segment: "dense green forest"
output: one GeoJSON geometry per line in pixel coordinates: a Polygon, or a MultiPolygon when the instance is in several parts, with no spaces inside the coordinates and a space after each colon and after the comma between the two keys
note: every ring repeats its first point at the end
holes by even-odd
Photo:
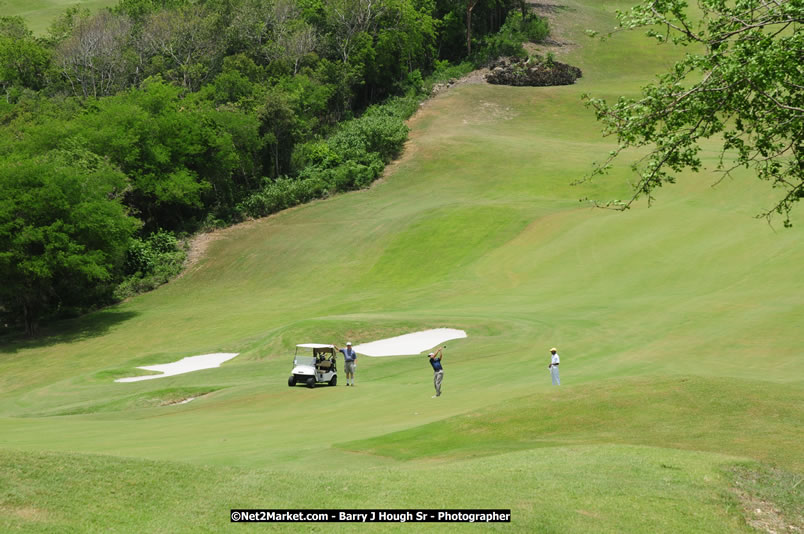
{"type": "Polygon", "coordinates": [[[267,214],[316,198],[369,185],[399,152],[408,134],[405,123],[435,82],[459,75],[498,56],[522,54],[521,42],[545,38],[547,22],[529,13],[523,0],[121,0],[113,9],[92,13],[77,7],[66,10],[43,36],[35,36],[20,17],[0,17],[0,279],[0,311],[4,332],[23,328],[32,335],[42,320],[75,315],[161,284],[182,269],[181,238],[196,232],[267,214]]]}

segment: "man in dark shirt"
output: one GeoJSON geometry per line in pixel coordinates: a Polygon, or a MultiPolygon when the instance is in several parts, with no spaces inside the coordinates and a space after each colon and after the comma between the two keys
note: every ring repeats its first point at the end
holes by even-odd
{"type": "Polygon", "coordinates": [[[356,365],[356,359],[357,355],[355,351],[353,350],[351,342],[347,342],[345,349],[341,349],[334,345],[335,349],[342,353],[344,356],[344,370],[346,378],[346,386],[355,386],[355,381],[354,377],[356,365]]]}
{"type": "Polygon", "coordinates": [[[442,348],[440,348],[434,353],[428,353],[429,361],[434,371],[434,385],[436,393],[432,398],[440,397],[441,393],[441,385],[444,373],[441,362],[442,356],[443,358],[442,348]]]}

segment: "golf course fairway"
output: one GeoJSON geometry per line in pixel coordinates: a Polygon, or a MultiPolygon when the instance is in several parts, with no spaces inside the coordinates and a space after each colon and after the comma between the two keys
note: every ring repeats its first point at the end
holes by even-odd
{"type": "Polygon", "coordinates": [[[625,159],[606,178],[571,187],[614,147],[581,99],[583,93],[610,98],[633,94],[671,64],[679,51],[656,45],[638,32],[619,34],[604,42],[587,38],[584,31],[613,29],[614,11],[633,5],[623,1],[558,0],[552,27],[566,44],[555,51],[556,59],[581,67],[584,76],[572,87],[520,88],[464,82],[426,102],[410,122],[411,134],[404,153],[370,189],[328,198],[215,233],[201,259],[181,277],[149,294],[49,328],[38,338],[13,340],[0,346],[0,532],[307,532],[752,532],[755,526],[803,528],[804,426],[804,282],[802,278],[804,219],[794,211],[791,230],[753,217],[772,205],[776,192],[746,171],[716,185],[717,144],[704,150],[705,169],[659,191],[652,207],[643,202],[623,213],[592,208],[578,198],[627,198],[632,177],[625,159]],[[287,387],[295,344],[365,342],[436,328],[464,329],[468,337],[445,343],[443,396],[433,399],[432,369],[423,355],[357,359],[356,386],[287,387]],[[510,524],[264,524],[250,527],[229,522],[231,508],[510,508],[510,524]],[[136,369],[214,352],[240,354],[216,368],[130,384],[114,380],[147,373],[136,369]],[[550,386],[549,349],[555,345],[561,357],[561,387],[550,386]]]}

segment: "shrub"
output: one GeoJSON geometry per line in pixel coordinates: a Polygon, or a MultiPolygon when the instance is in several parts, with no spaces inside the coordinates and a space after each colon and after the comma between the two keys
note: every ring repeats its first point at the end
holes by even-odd
{"type": "Polygon", "coordinates": [[[543,18],[535,16],[528,16],[520,24],[521,31],[527,41],[534,42],[541,42],[549,35],[549,29],[547,20],[543,18]]]}
{"type": "MultiPolygon", "coordinates": [[[[367,187],[380,176],[386,164],[399,155],[407,138],[409,130],[404,121],[416,111],[422,98],[420,91],[408,91],[405,96],[393,97],[382,104],[369,107],[360,117],[341,123],[334,134],[327,139],[308,142],[295,147],[292,158],[293,168],[298,170],[298,176],[264,180],[262,187],[238,204],[237,209],[244,217],[262,217],[316,198],[322,198],[332,193],[367,187]]],[[[436,71],[426,80],[422,80],[420,73],[412,73],[408,79],[411,87],[423,87],[429,91],[437,81],[460,77],[471,71],[473,67],[468,61],[454,66],[445,61],[436,61],[436,71]]]]}
{"type": "Polygon", "coordinates": [[[328,140],[330,147],[345,161],[350,160],[365,163],[370,163],[372,153],[377,153],[384,162],[389,162],[398,155],[407,137],[408,129],[401,118],[375,111],[358,118],[344,123],[337,133],[328,140]]]}
{"type": "Polygon", "coordinates": [[[176,236],[172,233],[164,230],[160,230],[149,236],[147,240],[148,247],[157,254],[170,253],[178,250],[178,242],[176,236]]]}
{"type": "Polygon", "coordinates": [[[408,73],[405,80],[399,84],[399,88],[405,95],[414,97],[426,94],[425,83],[420,70],[416,69],[408,73]]]}
{"type": "Polygon", "coordinates": [[[467,61],[454,65],[445,60],[436,60],[433,73],[428,77],[428,81],[432,84],[441,83],[445,82],[451,79],[459,78],[471,72],[475,67],[471,62],[467,61]]]}
{"type": "Polygon", "coordinates": [[[326,175],[327,170],[310,169],[310,176],[297,179],[283,177],[267,182],[262,189],[246,198],[237,208],[248,217],[258,217],[265,216],[302,203],[325,196],[330,188],[326,175]]]}
{"type": "Polygon", "coordinates": [[[299,144],[294,147],[291,159],[292,164],[292,168],[301,172],[308,168],[330,168],[338,165],[341,161],[340,156],[334,152],[328,143],[324,141],[313,141],[299,144]]]}
{"type": "Polygon", "coordinates": [[[149,291],[167,282],[180,273],[186,258],[186,251],[179,246],[179,242],[174,234],[163,230],[159,230],[145,239],[131,238],[124,265],[126,277],[115,289],[114,296],[118,301],[136,294],[149,291]]]}
{"type": "Polygon", "coordinates": [[[521,44],[526,41],[538,42],[543,40],[548,34],[548,25],[547,20],[534,15],[528,15],[523,19],[522,14],[518,12],[511,12],[507,17],[506,21],[497,33],[487,37],[482,41],[482,45],[474,55],[475,64],[484,65],[500,56],[526,58],[527,54],[521,44]]]}
{"type": "Polygon", "coordinates": [[[418,108],[422,96],[410,95],[398,97],[391,97],[382,104],[370,106],[364,113],[361,118],[367,117],[382,116],[393,117],[404,121],[413,115],[418,108]]]}
{"type": "Polygon", "coordinates": [[[149,273],[153,271],[155,263],[152,251],[144,241],[138,238],[132,238],[130,242],[128,250],[126,254],[125,267],[126,274],[143,273],[149,273]]]}

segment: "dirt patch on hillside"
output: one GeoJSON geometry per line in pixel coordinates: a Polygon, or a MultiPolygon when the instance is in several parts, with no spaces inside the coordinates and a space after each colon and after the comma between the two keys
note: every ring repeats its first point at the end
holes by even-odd
{"type": "MultiPolygon", "coordinates": [[[[430,106],[435,102],[437,97],[456,87],[467,85],[487,85],[486,76],[491,71],[487,68],[480,68],[469,73],[460,78],[435,86],[430,98],[420,103],[418,111],[410,118],[406,122],[410,130],[409,136],[402,150],[400,157],[388,164],[379,178],[372,183],[371,188],[381,184],[403,163],[407,161],[417,153],[417,143],[418,135],[414,127],[417,122],[428,116],[430,106]]],[[[481,112],[487,119],[489,114],[495,111],[487,108],[495,106],[491,104],[482,108],[481,112]]],[[[510,109],[507,111],[503,110],[501,118],[510,118],[510,109]]],[[[483,120],[478,117],[478,121],[483,120]]]]}
{"type": "Polygon", "coordinates": [[[770,534],[787,533],[800,533],[804,532],[804,524],[794,518],[786,518],[784,514],[774,503],[764,500],[735,488],[735,493],[741,503],[746,521],[750,526],[762,532],[766,532],[770,534]]]}
{"type": "Polygon", "coordinates": [[[529,55],[539,54],[544,56],[548,53],[552,53],[556,55],[562,55],[577,47],[577,43],[570,40],[566,33],[562,19],[568,16],[568,12],[574,11],[572,7],[562,4],[537,1],[530,1],[528,4],[533,12],[539,16],[547,19],[549,26],[549,34],[546,40],[542,43],[532,43],[528,42],[523,45],[529,55]]]}
{"type": "Polygon", "coordinates": [[[180,278],[193,269],[205,254],[209,246],[216,241],[227,237],[230,233],[251,227],[257,224],[258,220],[248,220],[226,228],[219,229],[197,234],[190,239],[188,247],[187,257],[185,261],[183,270],[176,278],[180,278]]]}
{"type": "Polygon", "coordinates": [[[207,249],[211,243],[221,238],[220,231],[197,234],[190,240],[188,253],[184,268],[179,278],[185,274],[189,270],[203,257],[207,249]]]}
{"type": "MultiPolygon", "coordinates": [[[[471,84],[483,84],[487,83],[485,77],[489,73],[489,69],[485,68],[481,68],[471,72],[459,79],[451,80],[445,83],[436,84],[431,93],[431,98],[441,93],[457,86],[471,84]]],[[[429,100],[427,100],[419,106],[425,106],[429,100]]]]}
{"type": "Polygon", "coordinates": [[[18,507],[10,506],[0,506],[0,513],[17,517],[26,521],[37,522],[42,522],[47,520],[49,514],[43,509],[30,506],[22,506],[18,507]]]}
{"type": "Polygon", "coordinates": [[[475,124],[482,124],[502,120],[511,120],[519,114],[511,107],[498,104],[500,103],[483,101],[477,101],[477,106],[473,113],[462,120],[462,123],[466,125],[475,124]]]}
{"type": "Polygon", "coordinates": [[[804,481],[800,474],[784,471],[777,468],[759,467],[754,468],[737,466],[728,470],[733,478],[733,485],[731,490],[739,502],[746,522],[755,529],[772,534],[793,533],[804,534],[804,516],[803,512],[804,496],[801,487],[804,481]]]}

